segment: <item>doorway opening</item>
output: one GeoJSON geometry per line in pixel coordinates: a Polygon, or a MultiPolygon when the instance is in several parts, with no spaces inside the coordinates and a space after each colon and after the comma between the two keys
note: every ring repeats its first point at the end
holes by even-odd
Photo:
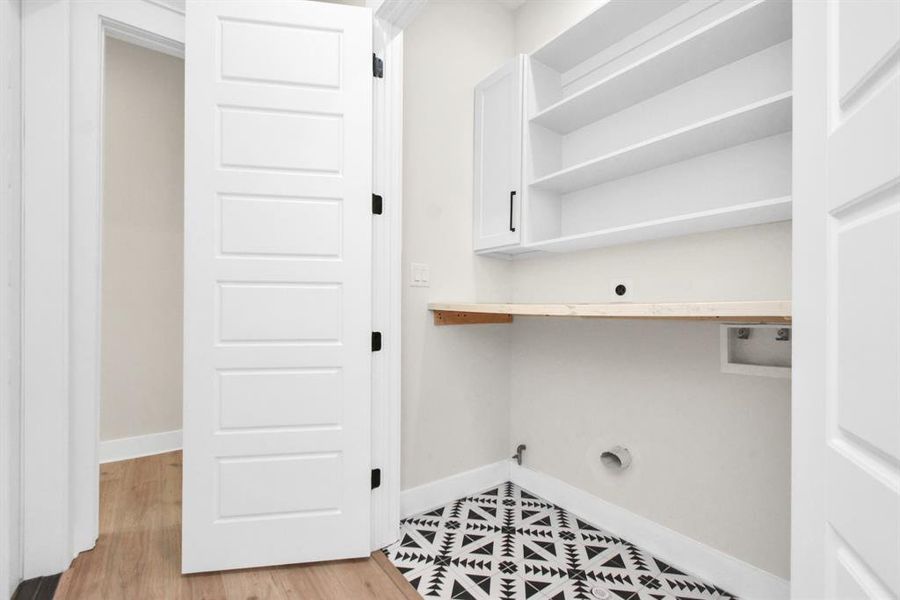
{"type": "Polygon", "coordinates": [[[183,269],[184,59],[109,37],[105,40],[103,78],[102,198],[100,416],[100,463],[105,463],[174,450],[181,447],[183,269]]]}

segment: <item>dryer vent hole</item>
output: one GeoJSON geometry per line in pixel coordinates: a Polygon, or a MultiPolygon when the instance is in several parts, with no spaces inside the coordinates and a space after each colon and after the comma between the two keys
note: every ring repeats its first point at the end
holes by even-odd
{"type": "Polygon", "coordinates": [[[626,469],[630,466],[632,460],[630,452],[628,449],[621,446],[616,446],[601,453],[600,460],[605,467],[613,471],[622,471],[626,469]]]}

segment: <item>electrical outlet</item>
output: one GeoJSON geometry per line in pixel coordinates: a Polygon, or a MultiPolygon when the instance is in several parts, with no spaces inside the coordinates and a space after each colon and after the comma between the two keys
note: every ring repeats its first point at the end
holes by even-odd
{"type": "Polygon", "coordinates": [[[415,287],[430,287],[430,270],[428,264],[418,263],[410,263],[410,286],[415,287]]]}
{"type": "Polygon", "coordinates": [[[622,301],[631,300],[633,293],[633,282],[631,279],[623,278],[615,278],[610,280],[610,284],[609,286],[611,298],[615,301],[622,301]]]}

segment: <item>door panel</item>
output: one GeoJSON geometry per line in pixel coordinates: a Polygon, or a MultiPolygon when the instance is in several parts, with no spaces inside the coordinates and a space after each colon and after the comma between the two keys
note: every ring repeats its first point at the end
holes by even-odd
{"type": "Polygon", "coordinates": [[[831,0],[827,2],[795,2],[795,169],[795,322],[794,423],[794,473],[792,595],[799,598],[895,598],[900,595],[900,318],[900,63],[900,0],[831,0]]]}
{"type": "Polygon", "coordinates": [[[330,31],[282,23],[259,23],[222,18],[221,23],[221,42],[222,46],[221,71],[222,79],[337,89],[340,85],[340,70],[342,33],[335,30],[330,31]],[[298,61],[284,60],[284,57],[314,56],[316,60],[298,61]]]}
{"type": "Polygon", "coordinates": [[[371,180],[372,142],[371,16],[368,9],[313,2],[228,2],[188,2],[186,20],[185,302],[183,572],[194,572],[365,556],[369,553],[370,483],[371,180]]]}
{"type": "Polygon", "coordinates": [[[222,254],[262,254],[340,259],[340,241],[342,202],[337,199],[323,199],[247,196],[221,196],[220,237],[220,246],[222,254]]]}
{"type": "Polygon", "coordinates": [[[870,78],[887,57],[896,51],[896,46],[900,38],[900,4],[889,0],[842,0],[835,8],[835,21],[838,26],[838,77],[840,100],[844,102],[870,78]]]}
{"type": "Polygon", "coordinates": [[[900,273],[900,213],[895,210],[887,214],[845,222],[834,231],[837,286],[837,384],[836,427],[844,434],[885,453],[900,462],[900,403],[893,400],[900,398],[900,308],[900,278],[889,274],[900,273]],[[878,269],[889,276],[873,278],[871,269],[859,269],[875,256],[880,257],[878,269]]]}
{"type": "Polygon", "coordinates": [[[259,169],[265,171],[288,171],[337,174],[341,172],[343,134],[341,117],[336,115],[319,115],[295,111],[224,108],[220,110],[221,166],[225,167],[259,169]]]}
{"type": "Polygon", "coordinates": [[[311,426],[337,428],[343,419],[343,374],[339,368],[324,369],[297,369],[233,370],[220,372],[219,383],[220,414],[219,427],[224,430],[252,427],[292,427],[299,428],[311,426]]]}
{"type": "Polygon", "coordinates": [[[849,108],[859,108],[849,114],[839,109],[835,102],[835,114],[847,117],[833,123],[835,129],[831,132],[828,156],[829,180],[829,208],[834,211],[846,206],[884,185],[891,183],[900,164],[900,148],[896,136],[900,121],[896,107],[900,105],[900,79],[893,77],[869,99],[860,105],[852,104],[849,108]],[[860,153],[860,149],[868,150],[860,153]]]}

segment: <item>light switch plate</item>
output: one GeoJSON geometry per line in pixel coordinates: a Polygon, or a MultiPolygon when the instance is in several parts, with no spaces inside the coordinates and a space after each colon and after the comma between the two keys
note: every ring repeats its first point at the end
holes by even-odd
{"type": "Polygon", "coordinates": [[[430,287],[430,270],[428,264],[418,263],[411,263],[410,268],[410,286],[415,287],[430,287]]]}

